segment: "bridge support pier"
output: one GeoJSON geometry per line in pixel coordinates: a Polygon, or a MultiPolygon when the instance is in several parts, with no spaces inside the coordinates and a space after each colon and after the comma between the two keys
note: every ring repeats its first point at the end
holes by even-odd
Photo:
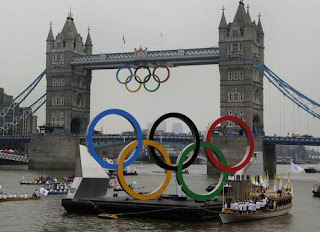
{"type": "Polygon", "coordinates": [[[264,144],[263,149],[263,153],[264,171],[266,172],[268,171],[270,177],[272,178],[276,172],[276,145],[272,144],[267,144],[269,145],[264,144]]]}
{"type": "MultiPolygon", "coordinates": [[[[216,137],[212,137],[211,143],[218,147],[222,152],[226,158],[229,167],[235,165],[241,161],[245,154],[247,145],[247,140],[245,136],[214,136],[216,137]]],[[[254,152],[260,151],[261,152],[263,148],[263,138],[261,137],[255,137],[254,139],[255,143],[255,147],[254,152]]],[[[207,174],[210,175],[215,175],[220,173],[220,171],[216,168],[211,165],[211,163],[207,163],[207,174]]]]}
{"type": "Polygon", "coordinates": [[[29,169],[66,170],[75,170],[75,164],[76,156],[79,152],[79,138],[75,136],[60,136],[44,134],[45,135],[35,135],[31,137],[31,141],[29,147],[29,169]]]}

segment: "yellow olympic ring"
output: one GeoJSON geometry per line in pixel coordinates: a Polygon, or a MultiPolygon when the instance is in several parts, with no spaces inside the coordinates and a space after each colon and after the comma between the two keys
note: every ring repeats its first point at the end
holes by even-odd
{"type": "Polygon", "coordinates": [[[134,93],[139,91],[142,85],[143,84],[140,84],[144,82],[141,82],[141,79],[138,75],[134,74],[135,75],[130,75],[126,78],[125,83],[125,88],[130,92],[134,93]],[[132,78],[132,76],[139,80],[139,87],[135,90],[130,90],[127,85],[128,84],[128,80],[132,78]]]}
{"type": "MultiPolygon", "coordinates": [[[[172,173],[172,171],[168,170],[166,170],[166,177],[163,183],[157,189],[150,193],[146,194],[140,194],[132,190],[127,184],[124,177],[123,170],[123,166],[125,159],[130,151],[131,151],[137,147],[138,143],[138,141],[134,141],[130,143],[121,151],[117,161],[118,165],[117,176],[119,182],[124,191],[128,194],[136,199],[142,200],[146,200],[155,199],[156,197],[161,195],[165,190],[169,184],[171,179],[172,173]]],[[[165,162],[169,165],[171,165],[171,161],[169,156],[167,152],[162,145],[154,141],[150,140],[143,140],[143,145],[146,145],[151,146],[157,149],[164,158],[165,162]]]]}

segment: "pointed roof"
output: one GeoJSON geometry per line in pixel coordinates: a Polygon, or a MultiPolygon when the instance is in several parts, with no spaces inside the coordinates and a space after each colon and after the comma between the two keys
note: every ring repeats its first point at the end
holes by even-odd
{"type": "Polygon", "coordinates": [[[48,42],[49,41],[54,41],[54,37],[52,29],[52,24],[50,21],[50,27],[47,39],[46,41],[48,42]]]}
{"type": "Polygon", "coordinates": [[[223,29],[228,27],[225,16],[224,11],[223,12],[220,23],[219,28],[219,29],[223,29]]]}
{"type": "Polygon", "coordinates": [[[247,15],[244,5],[243,1],[240,1],[239,4],[239,6],[234,19],[233,23],[239,23],[237,24],[243,27],[247,20],[247,15]]]}
{"type": "Polygon", "coordinates": [[[249,3],[247,6],[247,24],[250,24],[251,26],[252,22],[250,15],[249,8],[249,3]]]}
{"type": "Polygon", "coordinates": [[[67,20],[61,32],[61,33],[64,37],[65,38],[71,40],[75,40],[78,35],[78,33],[76,27],[74,23],[74,20],[72,15],[69,11],[68,15],[67,20]]]}
{"type": "Polygon", "coordinates": [[[88,28],[88,34],[86,39],[85,46],[93,46],[90,34],[90,28],[88,28]]]}
{"type": "Polygon", "coordinates": [[[259,13],[259,19],[257,29],[257,33],[261,33],[264,34],[263,27],[262,29],[261,18],[260,20],[261,16],[259,13]]]}

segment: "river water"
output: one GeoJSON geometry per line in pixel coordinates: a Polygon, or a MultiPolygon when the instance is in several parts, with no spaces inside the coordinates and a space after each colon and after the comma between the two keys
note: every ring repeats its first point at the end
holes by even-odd
{"type": "MultiPolygon", "coordinates": [[[[320,178],[320,173],[311,174],[303,173],[292,174],[292,182],[294,185],[294,205],[290,214],[275,218],[251,222],[245,222],[233,224],[222,224],[218,221],[195,223],[154,220],[149,219],[123,218],[116,220],[109,220],[101,219],[96,216],[68,214],[61,205],[61,200],[65,196],[53,195],[43,197],[38,201],[14,202],[6,202],[0,203],[0,231],[10,232],[11,231],[120,231],[264,231],[292,231],[299,232],[303,231],[314,232],[320,232],[320,198],[313,197],[311,190],[314,184],[316,184],[320,178]]],[[[63,171],[36,171],[32,170],[26,171],[6,171],[0,170],[0,185],[2,185],[2,191],[8,194],[13,193],[19,194],[24,193],[32,194],[36,186],[19,185],[19,181],[23,178],[29,180],[33,179],[40,175],[50,175],[59,179],[66,175],[72,175],[72,173],[63,171]]],[[[164,178],[164,174],[153,173],[153,170],[161,170],[155,164],[136,164],[135,167],[140,175],[136,176],[130,176],[126,178],[127,182],[136,183],[135,189],[143,189],[147,191],[157,187],[161,183],[164,178]]],[[[191,165],[189,169],[190,174],[184,176],[186,181],[190,188],[199,193],[205,193],[204,188],[215,180],[206,176],[206,165],[191,165]]],[[[277,172],[283,175],[285,184],[288,173],[290,170],[290,165],[277,165],[277,172]]],[[[175,177],[173,176],[170,186],[165,193],[174,193],[175,177]]],[[[316,166],[320,169],[320,164],[316,166]]],[[[112,190],[107,194],[112,194],[112,190]]],[[[300,165],[306,167],[309,165],[300,165]]]]}

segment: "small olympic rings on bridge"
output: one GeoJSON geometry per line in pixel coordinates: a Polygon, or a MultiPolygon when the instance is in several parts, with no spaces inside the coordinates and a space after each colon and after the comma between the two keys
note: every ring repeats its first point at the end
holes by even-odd
{"type": "Polygon", "coordinates": [[[152,74],[148,66],[139,66],[139,67],[135,69],[134,74],[131,69],[131,68],[125,65],[120,67],[117,71],[116,73],[116,77],[118,82],[125,85],[126,89],[130,92],[134,93],[139,91],[143,83],[144,88],[149,92],[153,92],[157,91],[160,87],[160,85],[168,80],[170,76],[170,71],[168,67],[168,66],[161,64],[162,65],[157,65],[152,72],[152,74]],[[160,69],[158,68],[163,68],[167,70],[167,75],[165,79],[161,80],[159,76],[155,74],[157,69],[160,69]],[[128,69],[130,73],[130,75],[126,78],[124,82],[120,81],[119,74],[122,69],[128,69]],[[152,90],[146,87],[146,83],[151,79],[151,77],[158,83],[157,87],[156,87],[152,90]],[[136,90],[131,90],[128,88],[128,84],[132,79],[133,76],[134,78],[139,85],[136,90]],[[137,75],[139,69],[145,69],[148,71],[148,75],[142,80],[138,74],[137,75]]]}
{"type": "Polygon", "coordinates": [[[116,73],[116,78],[118,82],[122,84],[129,83],[131,81],[133,73],[132,72],[131,68],[127,66],[123,65],[125,66],[121,66],[120,69],[119,67],[116,73]],[[130,79],[126,82],[124,82],[120,81],[119,76],[119,72],[123,69],[128,69],[130,73],[130,79]]]}
{"type": "Polygon", "coordinates": [[[109,169],[114,170],[118,169],[118,165],[109,163],[105,161],[102,160],[96,152],[94,148],[94,145],[92,140],[94,129],[99,120],[108,115],[117,115],[121,116],[129,121],[133,127],[136,135],[138,144],[136,149],[133,155],[124,163],[124,167],[126,167],[133,163],[138,157],[142,149],[143,137],[142,131],[140,126],[139,124],[133,116],[127,112],[123,110],[117,109],[110,109],[102,112],[95,117],[91,122],[87,129],[87,145],[89,153],[93,156],[98,163],[105,168],[109,169]]]}
{"type": "MultiPolygon", "coordinates": [[[[166,119],[171,118],[177,118],[181,120],[187,124],[190,129],[192,134],[194,138],[195,147],[193,155],[189,156],[189,159],[183,165],[183,169],[184,169],[190,166],[194,161],[196,159],[199,152],[200,146],[200,136],[197,128],[191,119],[190,119],[186,116],[180,113],[167,113],[156,120],[152,127],[151,128],[148,137],[149,140],[153,140],[156,129],[160,123],[166,119]]],[[[154,148],[152,147],[148,147],[149,152],[153,157],[158,166],[159,166],[167,170],[171,170],[176,171],[178,166],[174,165],[170,166],[162,162],[162,161],[157,155],[154,148]]]]}
{"type": "MultiPolygon", "coordinates": [[[[137,199],[142,200],[147,200],[156,198],[156,197],[161,195],[166,189],[170,182],[172,174],[172,171],[166,170],[166,177],[164,181],[161,186],[160,186],[154,191],[150,193],[146,194],[141,194],[136,192],[129,187],[126,182],[124,177],[123,170],[124,172],[123,165],[124,161],[128,153],[134,149],[138,144],[138,143],[139,142],[135,141],[127,145],[121,152],[119,156],[117,161],[118,165],[117,176],[119,182],[124,191],[131,196],[137,199]]],[[[143,145],[147,145],[157,149],[164,158],[165,161],[167,165],[171,165],[171,161],[169,156],[167,152],[163,147],[162,145],[154,141],[148,140],[143,140],[143,145]]]]}
{"type": "Polygon", "coordinates": [[[144,78],[144,80],[143,85],[145,89],[149,92],[154,92],[158,90],[160,86],[160,79],[157,75],[153,74],[150,74],[150,76],[148,75],[144,78]],[[157,80],[157,84],[158,84],[156,88],[152,90],[148,89],[146,86],[146,81],[147,83],[146,79],[149,78],[150,78],[151,75],[152,76],[153,76],[154,79],[157,80]]]}
{"type": "Polygon", "coordinates": [[[169,66],[163,65],[159,65],[155,67],[153,71],[153,74],[155,74],[156,70],[159,68],[165,68],[167,71],[167,76],[164,80],[160,81],[159,81],[154,78],[155,80],[156,81],[160,83],[164,83],[165,82],[169,79],[170,75],[170,71],[168,67],[169,66]]]}
{"type": "Polygon", "coordinates": [[[233,116],[223,116],[214,122],[210,127],[207,133],[205,140],[208,143],[212,142],[211,141],[211,137],[216,127],[216,126],[225,121],[232,121],[238,124],[244,131],[246,135],[247,139],[247,143],[248,143],[245,156],[243,158],[240,163],[232,167],[228,167],[222,164],[215,159],[210,149],[205,149],[205,152],[209,160],[214,166],[223,171],[231,173],[235,173],[236,171],[240,170],[246,166],[249,162],[253,154],[254,150],[254,141],[252,133],[250,129],[246,123],[244,121],[237,117],[233,116]]]}
{"type": "Polygon", "coordinates": [[[132,78],[132,76],[129,76],[126,78],[125,83],[125,88],[130,92],[134,93],[139,91],[142,85],[141,82],[141,78],[135,74],[133,76],[134,76],[137,81],[138,79],[139,86],[134,90],[130,90],[128,86],[128,82],[130,82],[132,78]]]}
{"type": "Polygon", "coordinates": [[[136,76],[134,76],[136,81],[141,84],[145,84],[143,83],[148,82],[151,76],[151,72],[149,68],[146,66],[140,66],[135,70],[134,75],[137,75],[138,70],[142,68],[145,69],[147,69],[149,74],[149,76],[148,74],[142,83],[140,79],[139,81],[136,76]]]}
{"type": "MultiPolygon", "coordinates": [[[[182,187],[183,191],[190,197],[196,200],[203,201],[209,200],[213,198],[214,197],[219,195],[223,189],[224,184],[227,182],[228,177],[228,173],[226,172],[221,172],[220,176],[219,181],[216,185],[216,186],[213,190],[206,194],[202,195],[195,193],[191,190],[190,189],[185,182],[183,176],[183,163],[185,160],[188,154],[196,147],[195,144],[191,144],[184,148],[184,149],[180,154],[177,159],[176,163],[178,168],[176,173],[176,177],[178,182],[182,187]]],[[[219,160],[223,165],[227,164],[226,160],[221,151],[215,146],[211,144],[205,142],[201,142],[201,147],[204,147],[213,151],[217,156],[219,160]]]]}

